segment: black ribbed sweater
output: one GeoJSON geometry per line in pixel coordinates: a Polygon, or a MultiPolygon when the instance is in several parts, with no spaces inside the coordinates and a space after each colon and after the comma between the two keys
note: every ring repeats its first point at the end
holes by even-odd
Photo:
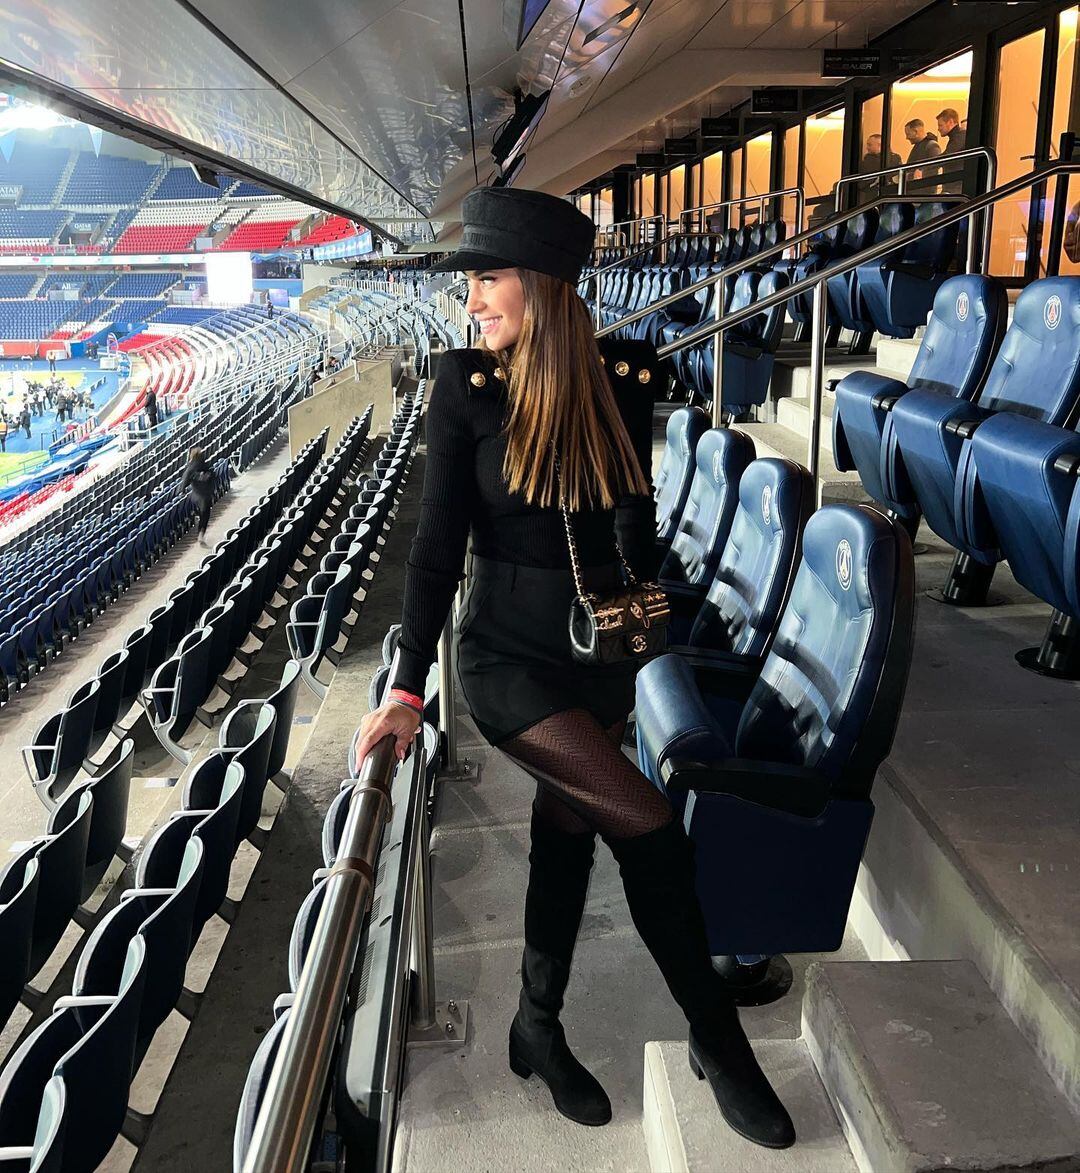
{"type": "MultiPolygon", "coordinates": [[[[566,534],[560,509],[527,504],[519,493],[510,494],[503,476],[508,399],[504,383],[494,377],[495,359],[481,350],[450,350],[443,355],[426,414],[426,464],[420,518],[407,564],[398,668],[392,685],[423,696],[424,684],[463,569],[467,544],[477,556],[534,567],[570,569],[566,534]],[[484,385],[477,387],[469,377],[482,374],[484,385]]],[[[637,577],[646,579],[656,576],[655,505],[651,495],[624,496],[614,510],[594,509],[570,514],[582,567],[610,563],[615,557],[614,536],[637,577]]],[[[651,487],[653,389],[660,374],[654,349],[646,343],[612,342],[601,346],[618,405],[640,464],[651,487]],[[638,374],[648,369],[648,380],[638,374]]]]}

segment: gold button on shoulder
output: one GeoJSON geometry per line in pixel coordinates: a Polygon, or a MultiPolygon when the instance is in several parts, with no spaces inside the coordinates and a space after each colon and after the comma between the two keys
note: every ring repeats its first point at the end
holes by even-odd
{"type": "Polygon", "coordinates": [[[496,378],[500,381],[505,381],[506,376],[505,373],[501,367],[497,367],[494,372],[496,378]]]}
{"type": "Polygon", "coordinates": [[[481,388],[486,385],[486,377],[482,372],[476,371],[470,377],[470,382],[474,387],[481,388]]]}
{"type": "Polygon", "coordinates": [[[615,371],[618,376],[623,377],[629,373],[630,368],[628,363],[624,361],[618,361],[615,366],[615,371]]]}
{"type": "Polygon", "coordinates": [[[651,372],[648,368],[644,368],[638,371],[638,379],[640,383],[645,384],[649,383],[651,380],[651,372]]]}
{"type": "Polygon", "coordinates": [[[601,355],[600,357],[600,361],[602,365],[602,366],[606,366],[606,360],[605,356],[601,355]]]}

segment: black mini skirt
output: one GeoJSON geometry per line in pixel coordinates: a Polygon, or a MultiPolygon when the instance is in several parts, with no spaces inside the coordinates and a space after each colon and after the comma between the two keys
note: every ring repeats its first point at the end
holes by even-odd
{"type": "MultiPolygon", "coordinates": [[[[571,655],[568,625],[570,606],[576,592],[570,570],[535,568],[473,556],[471,576],[457,630],[457,664],[459,685],[480,733],[494,746],[555,713],[577,708],[588,711],[606,728],[627,717],[633,709],[636,663],[592,667],[578,662],[571,655]]],[[[613,563],[582,569],[586,589],[605,594],[621,583],[619,565],[613,563]]]]}

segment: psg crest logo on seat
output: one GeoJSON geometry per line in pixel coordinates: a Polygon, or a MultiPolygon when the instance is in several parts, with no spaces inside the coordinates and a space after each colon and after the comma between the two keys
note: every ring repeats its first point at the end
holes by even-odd
{"type": "Polygon", "coordinates": [[[969,311],[969,297],[967,291],[962,291],[958,296],[956,302],[956,315],[959,321],[963,322],[967,319],[969,311]]]}
{"type": "Polygon", "coordinates": [[[1057,328],[1061,319],[1062,308],[1061,299],[1057,294],[1050,296],[1044,306],[1044,323],[1049,330],[1053,330],[1057,328]]]}
{"type": "Polygon", "coordinates": [[[846,591],[850,588],[852,576],[852,550],[848,541],[844,539],[838,543],[836,554],[836,567],[838,580],[842,589],[846,591]]]}

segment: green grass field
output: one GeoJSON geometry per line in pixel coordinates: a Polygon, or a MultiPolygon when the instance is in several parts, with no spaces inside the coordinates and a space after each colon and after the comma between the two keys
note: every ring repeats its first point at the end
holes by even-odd
{"type": "Polygon", "coordinates": [[[0,486],[44,463],[48,460],[48,453],[43,451],[28,453],[0,453],[0,486]]]}

